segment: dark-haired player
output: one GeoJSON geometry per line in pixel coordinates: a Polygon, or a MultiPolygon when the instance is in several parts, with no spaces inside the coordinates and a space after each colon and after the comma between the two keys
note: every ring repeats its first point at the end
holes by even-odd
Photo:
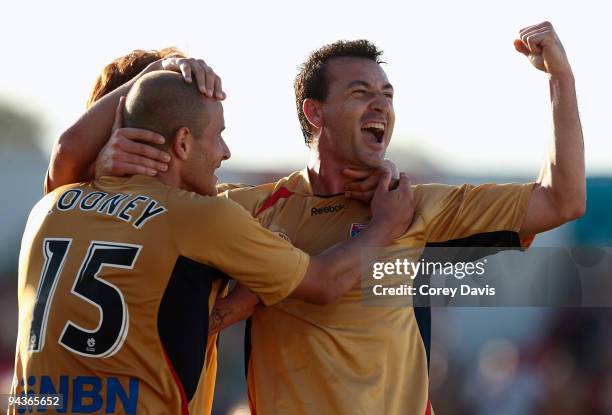
{"type": "MultiPolygon", "coordinates": [[[[257,414],[372,414],[425,414],[431,412],[428,395],[429,316],[427,308],[366,308],[361,304],[361,291],[356,287],[333,304],[322,307],[291,299],[258,310],[253,314],[248,334],[249,344],[248,384],[251,409],[257,414]]],[[[393,88],[379,62],[381,52],[368,41],[336,42],[315,51],[304,64],[295,82],[296,102],[302,130],[312,155],[307,168],[275,183],[230,191],[224,195],[241,204],[269,229],[282,234],[297,246],[312,254],[359,234],[371,220],[366,206],[345,197],[345,192],[362,192],[372,186],[369,178],[360,184],[349,184],[357,170],[373,169],[381,165],[394,125],[393,88]]],[[[545,22],[521,30],[514,44],[517,50],[526,55],[534,66],[548,75],[551,93],[554,133],[549,159],[536,183],[471,186],[420,185],[414,187],[416,210],[414,221],[406,233],[393,244],[411,249],[413,262],[428,244],[528,246],[534,234],[556,227],[581,215],[585,208],[584,152],[572,71],[562,46],[550,23],[545,22]]],[[[66,140],[95,140],[111,131],[108,126],[98,126],[97,133],[62,137],[66,140]]],[[[99,149],[105,144],[103,139],[94,145],[99,149]]]]}

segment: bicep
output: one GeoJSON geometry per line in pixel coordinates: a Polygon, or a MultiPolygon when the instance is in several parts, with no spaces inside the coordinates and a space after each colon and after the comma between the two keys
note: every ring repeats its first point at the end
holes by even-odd
{"type": "Polygon", "coordinates": [[[420,208],[426,216],[426,237],[429,242],[437,242],[463,238],[476,234],[505,230],[517,232],[523,222],[534,183],[526,184],[485,184],[477,186],[465,185],[459,187],[443,186],[432,187],[427,190],[430,194],[425,196],[428,201],[420,208]]]}
{"type": "Polygon", "coordinates": [[[306,271],[310,257],[283,239],[264,228],[241,207],[230,200],[212,197],[205,200],[200,211],[193,210],[191,215],[175,215],[176,221],[185,221],[184,217],[194,218],[198,212],[201,219],[193,223],[185,222],[184,227],[189,230],[180,238],[179,249],[183,255],[199,260],[224,272],[251,289],[266,304],[271,304],[286,298],[300,281],[306,271]]]}
{"type": "Polygon", "coordinates": [[[539,233],[544,232],[559,226],[564,223],[563,219],[559,213],[555,208],[554,202],[548,187],[537,184],[531,194],[525,216],[519,232],[522,235],[533,235],[539,233]]]}

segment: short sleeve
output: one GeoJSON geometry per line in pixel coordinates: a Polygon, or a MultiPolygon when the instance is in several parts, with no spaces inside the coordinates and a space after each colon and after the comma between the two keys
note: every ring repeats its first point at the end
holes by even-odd
{"type": "Polygon", "coordinates": [[[232,187],[219,194],[220,197],[224,197],[232,200],[237,203],[249,212],[253,216],[257,216],[263,205],[270,196],[274,189],[274,184],[264,184],[264,185],[241,187],[232,187]]]}
{"type": "Polygon", "coordinates": [[[231,200],[220,197],[206,197],[187,192],[171,193],[168,203],[172,229],[177,249],[181,255],[219,269],[245,285],[259,297],[265,305],[271,305],[284,299],[299,285],[306,272],[309,262],[309,256],[273,233],[264,228],[243,208],[231,200]]]}
{"type": "MultiPolygon", "coordinates": [[[[427,242],[440,242],[462,238],[481,233],[501,231],[510,231],[518,233],[524,220],[535,183],[525,184],[494,184],[450,186],[436,184],[419,186],[415,193],[417,203],[421,203],[420,210],[425,219],[427,242]]],[[[534,236],[522,236],[521,245],[525,247],[529,246],[534,236]]]]}
{"type": "Polygon", "coordinates": [[[229,190],[231,190],[243,188],[248,188],[253,186],[249,186],[251,185],[240,183],[221,183],[216,185],[216,189],[218,194],[220,194],[229,190]]]}

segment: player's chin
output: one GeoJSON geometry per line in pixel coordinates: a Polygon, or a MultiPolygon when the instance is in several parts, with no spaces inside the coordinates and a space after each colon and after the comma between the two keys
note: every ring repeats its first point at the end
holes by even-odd
{"type": "Polygon", "coordinates": [[[214,196],[215,196],[218,194],[217,190],[218,178],[216,175],[213,175],[213,179],[210,184],[210,194],[214,196]]]}

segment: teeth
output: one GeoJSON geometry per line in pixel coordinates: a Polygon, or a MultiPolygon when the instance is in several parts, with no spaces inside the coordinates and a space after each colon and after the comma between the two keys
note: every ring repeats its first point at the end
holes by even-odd
{"type": "Polygon", "coordinates": [[[385,130],[385,126],[383,123],[375,122],[367,122],[369,123],[365,123],[362,127],[362,129],[372,128],[384,131],[385,130]]]}

